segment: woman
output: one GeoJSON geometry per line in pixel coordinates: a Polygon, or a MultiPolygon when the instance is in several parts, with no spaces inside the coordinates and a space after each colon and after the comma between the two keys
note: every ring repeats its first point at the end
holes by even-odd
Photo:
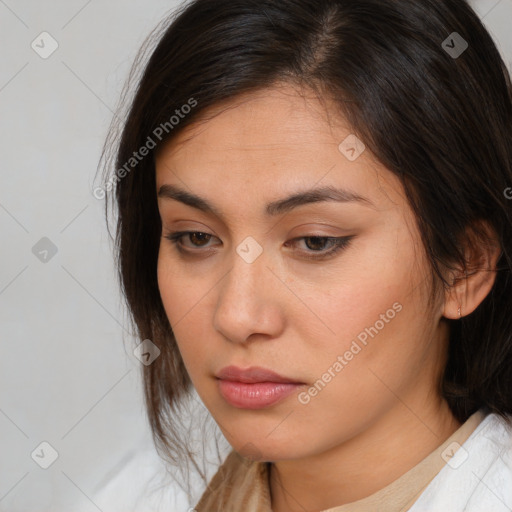
{"type": "Polygon", "coordinates": [[[176,434],[180,408],[194,388],[233,449],[205,490],[195,509],[199,512],[227,511],[264,512],[372,510],[401,511],[512,510],[512,314],[512,213],[507,191],[512,183],[512,89],[509,75],[492,40],[471,8],[461,0],[194,0],[169,21],[140,78],[115,153],[115,174],[105,178],[118,209],[117,244],[121,283],[143,348],[146,401],[151,427],[159,447],[182,465],[183,442],[176,434]]]}

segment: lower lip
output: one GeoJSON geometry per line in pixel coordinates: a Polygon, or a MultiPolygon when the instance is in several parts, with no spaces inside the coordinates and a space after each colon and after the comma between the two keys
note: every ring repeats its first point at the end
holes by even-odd
{"type": "Polygon", "coordinates": [[[261,409],[273,405],[293,393],[302,386],[301,384],[268,382],[254,383],[246,383],[223,380],[218,380],[220,392],[226,401],[234,407],[246,409],[261,409]]]}

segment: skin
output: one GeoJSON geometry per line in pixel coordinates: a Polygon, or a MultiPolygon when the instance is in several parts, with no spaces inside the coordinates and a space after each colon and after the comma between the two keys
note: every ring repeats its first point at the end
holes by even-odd
{"type": "Polygon", "coordinates": [[[260,460],[272,461],[270,484],[274,512],[316,511],[359,500],[386,486],[422,460],[460,426],[437,391],[445,359],[449,332],[446,318],[458,318],[458,305],[464,315],[475,309],[491,288],[495,276],[485,271],[438,295],[432,307],[426,307],[430,291],[430,270],[415,221],[399,180],[367,151],[351,163],[337,147],[352,131],[340,116],[329,115],[313,95],[303,99],[292,86],[284,85],[238,99],[205,123],[192,125],[159,150],[156,161],[157,192],[163,184],[177,185],[212,202],[223,214],[219,218],[167,197],[157,199],[163,227],[158,264],[158,281],[162,300],[192,383],[231,445],[242,454],[250,452],[260,460]],[[215,374],[226,366],[261,366],[305,383],[301,391],[309,389],[347,351],[358,334],[374,324],[397,302],[403,307],[308,404],[299,403],[298,391],[275,405],[261,410],[239,409],[227,403],[219,393],[215,374]],[[276,218],[265,215],[264,204],[322,184],[345,188],[371,200],[371,206],[358,202],[320,202],[304,205],[276,218]],[[300,238],[312,236],[354,236],[348,246],[325,260],[311,261],[305,257],[331,247],[300,238]],[[191,256],[182,255],[165,236],[172,232],[189,230],[213,235],[207,240],[185,237],[180,241],[191,256]],[[250,265],[235,250],[250,235],[264,252],[250,265]]]}

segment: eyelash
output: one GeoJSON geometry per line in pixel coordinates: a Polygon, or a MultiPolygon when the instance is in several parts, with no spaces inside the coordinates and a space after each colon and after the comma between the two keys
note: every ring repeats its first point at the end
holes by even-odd
{"type": "MultiPolygon", "coordinates": [[[[325,251],[311,251],[314,253],[320,253],[320,255],[309,256],[305,256],[306,259],[313,260],[323,260],[332,257],[341,250],[346,249],[354,236],[338,237],[331,237],[325,236],[310,235],[291,240],[295,241],[311,239],[329,240],[332,244],[332,249],[325,251]]],[[[214,237],[208,233],[193,231],[183,231],[181,232],[175,232],[165,235],[165,238],[169,240],[180,253],[192,256],[194,253],[203,252],[211,252],[211,250],[197,250],[184,249],[181,243],[181,239],[186,236],[193,234],[201,234],[214,237]]]]}

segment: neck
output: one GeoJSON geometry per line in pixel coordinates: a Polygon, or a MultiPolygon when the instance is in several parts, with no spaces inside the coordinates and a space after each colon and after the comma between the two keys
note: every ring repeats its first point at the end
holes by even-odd
{"type": "Polygon", "coordinates": [[[410,408],[400,401],[371,425],[352,438],[328,451],[304,459],[279,461],[271,465],[269,480],[273,512],[299,512],[324,510],[365,498],[385,487],[412,468],[438,447],[462,425],[455,419],[446,402],[441,400],[436,403],[432,403],[429,410],[424,410],[424,404],[414,404],[410,408]],[[417,415],[413,411],[421,411],[421,418],[417,415]]]}

